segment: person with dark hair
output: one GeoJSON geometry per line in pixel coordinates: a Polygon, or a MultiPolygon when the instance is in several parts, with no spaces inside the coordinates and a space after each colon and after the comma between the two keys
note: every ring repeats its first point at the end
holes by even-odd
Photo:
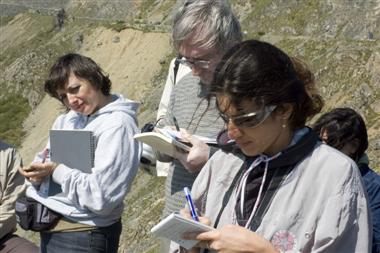
{"type": "MultiPolygon", "coordinates": [[[[306,89],[305,84],[298,76],[292,61],[283,51],[268,43],[255,40],[248,40],[230,49],[223,57],[216,69],[209,96],[215,96],[219,112],[226,124],[227,129],[219,134],[219,144],[223,149],[214,154],[203,168],[193,184],[192,193],[195,205],[200,215],[199,220],[216,228],[209,232],[183,235],[188,239],[195,239],[201,241],[190,252],[290,252],[368,252],[370,245],[369,211],[359,173],[354,162],[344,155],[320,141],[317,135],[305,125],[307,121],[322,109],[321,97],[315,93],[310,97],[310,87],[306,89]]],[[[189,210],[183,209],[182,214],[190,218],[189,210]]]]}
{"type": "Polygon", "coordinates": [[[354,160],[358,164],[363,181],[364,186],[367,190],[369,206],[370,207],[373,227],[372,253],[376,253],[380,252],[380,176],[376,172],[369,168],[369,161],[368,157],[365,153],[368,147],[368,139],[366,126],[362,117],[354,110],[350,108],[336,108],[322,115],[313,125],[313,130],[318,134],[325,143],[339,150],[354,160]]]}
{"type": "Polygon", "coordinates": [[[18,168],[22,165],[22,159],[17,149],[5,143],[0,141],[0,252],[15,253],[38,253],[39,251],[38,247],[30,241],[20,237],[15,234],[16,228],[15,202],[17,198],[24,194],[25,186],[25,180],[22,175],[18,172],[18,168]]]}
{"type": "MultiPolygon", "coordinates": [[[[139,133],[136,116],[139,103],[124,98],[120,95],[110,94],[111,82],[98,65],[90,58],[77,54],[66,54],[58,59],[51,69],[48,78],[45,83],[45,91],[50,95],[59,100],[69,111],[61,115],[55,120],[52,129],[82,129],[92,131],[95,139],[95,148],[94,165],[90,173],[85,173],[77,169],[69,167],[64,164],[57,164],[48,160],[44,163],[45,157],[42,152],[37,155],[33,163],[28,167],[21,168],[20,172],[33,183],[26,191],[27,196],[36,200],[56,212],[63,215],[56,226],[49,230],[41,232],[41,252],[108,252],[117,252],[122,227],[121,222],[121,217],[123,210],[123,201],[130,188],[138,169],[142,145],[133,139],[134,134],[139,133]],[[62,187],[62,193],[52,196],[47,196],[42,193],[45,184],[49,184],[50,179],[62,187]]],[[[45,148],[49,149],[49,142],[45,148]]]]}
{"type": "Polygon", "coordinates": [[[368,147],[368,137],[365,123],[362,117],[354,110],[350,108],[336,108],[322,115],[313,125],[313,130],[318,134],[319,134],[323,141],[329,145],[339,150],[357,162],[364,155],[366,150],[368,147]]]}

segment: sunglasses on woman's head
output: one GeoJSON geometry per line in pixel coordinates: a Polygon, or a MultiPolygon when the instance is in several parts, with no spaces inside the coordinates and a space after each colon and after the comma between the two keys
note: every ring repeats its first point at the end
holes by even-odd
{"type": "Polygon", "coordinates": [[[275,110],[276,106],[264,106],[262,110],[245,114],[242,115],[229,117],[223,114],[220,114],[221,117],[226,124],[232,122],[235,126],[240,127],[255,127],[262,123],[271,113],[275,110]]]}

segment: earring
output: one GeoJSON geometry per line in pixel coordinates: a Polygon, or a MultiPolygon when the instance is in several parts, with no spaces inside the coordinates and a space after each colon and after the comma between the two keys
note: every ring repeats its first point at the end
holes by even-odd
{"type": "Polygon", "coordinates": [[[283,118],[284,122],[282,125],[282,128],[286,128],[287,126],[285,122],[287,119],[288,118],[283,118]]]}

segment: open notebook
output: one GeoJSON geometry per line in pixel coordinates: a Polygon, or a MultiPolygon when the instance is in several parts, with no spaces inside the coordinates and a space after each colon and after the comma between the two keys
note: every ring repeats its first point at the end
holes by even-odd
{"type": "MultiPolygon", "coordinates": [[[[156,131],[152,132],[146,132],[133,135],[135,139],[149,145],[154,149],[160,152],[168,155],[173,156],[176,148],[182,149],[185,152],[189,152],[191,147],[191,143],[184,141],[181,137],[180,132],[172,130],[168,128],[155,128],[156,131]]],[[[204,142],[209,145],[216,145],[216,139],[204,137],[203,136],[193,135],[198,138],[204,142]]]]}
{"type": "MultiPolygon", "coordinates": [[[[80,170],[86,173],[90,173],[94,165],[94,158],[95,148],[94,137],[92,131],[84,130],[50,130],[50,143],[51,161],[58,163],[62,163],[71,168],[80,170]]],[[[54,195],[62,191],[60,186],[52,180],[50,180],[49,187],[49,196],[54,195]]]]}
{"type": "Polygon", "coordinates": [[[190,148],[190,146],[182,142],[174,136],[170,135],[163,131],[159,131],[161,132],[147,132],[136,134],[134,135],[134,139],[135,139],[142,142],[147,144],[153,148],[154,149],[160,152],[170,156],[173,156],[176,148],[182,149],[185,152],[189,152],[190,148]]]}

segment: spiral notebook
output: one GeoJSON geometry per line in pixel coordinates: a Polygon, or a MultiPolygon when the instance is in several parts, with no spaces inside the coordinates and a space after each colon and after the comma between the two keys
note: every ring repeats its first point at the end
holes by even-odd
{"type": "MultiPolygon", "coordinates": [[[[71,168],[80,170],[86,173],[90,173],[94,165],[94,159],[95,149],[93,132],[86,130],[81,130],[50,130],[50,153],[51,161],[58,163],[62,163],[71,168]]],[[[52,180],[50,180],[49,187],[49,196],[54,195],[62,191],[60,185],[56,183],[52,180]]]]}
{"type": "Polygon", "coordinates": [[[185,233],[200,233],[210,231],[214,229],[214,228],[193,220],[187,219],[176,213],[172,213],[153,227],[151,230],[151,233],[159,237],[165,237],[187,249],[194,247],[199,241],[195,240],[187,240],[182,237],[185,233]]]}

